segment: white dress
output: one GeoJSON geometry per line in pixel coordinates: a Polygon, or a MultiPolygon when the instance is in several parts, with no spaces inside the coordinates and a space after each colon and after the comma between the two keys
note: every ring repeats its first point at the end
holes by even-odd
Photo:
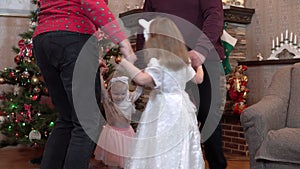
{"type": "Polygon", "coordinates": [[[149,100],[140,120],[136,135],[136,139],[131,150],[129,159],[125,165],[125,169],[204,169],[205,165],[201,149],[200,134],[197,124],[196,112],[196,108],[189,98],[188,94],[184,90],[187,82],[193,78],[196,72],[189,66],[177,71],[170,70],[159,65],[159,61],[153,57],[145,70],[153,79],[156,85],[150,95],[149,100]]]}

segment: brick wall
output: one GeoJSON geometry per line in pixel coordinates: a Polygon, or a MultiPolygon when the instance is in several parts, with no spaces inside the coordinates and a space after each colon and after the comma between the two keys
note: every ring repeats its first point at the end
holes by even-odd
{"type": "Polygon", "coordinates": [[[231,110],[226,110],[223,115],[221,123],[222,124],[223,132],[222,134],[223,138],[223,149],[225,153],[237,154],[239,155],[248,156],[248,147],[240,121],[240,116],[236,114],[232,114],[231,110]]]}

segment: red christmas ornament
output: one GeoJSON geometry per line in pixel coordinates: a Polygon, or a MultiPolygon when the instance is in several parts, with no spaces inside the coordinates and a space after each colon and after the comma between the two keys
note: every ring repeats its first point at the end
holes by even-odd
{"type": "Polygon", "coordinates": [[[9,78],[13,78],[11,79],[15,78],[15,76],[14,72],[10,72],[9,74],[9,78]]]}
{"type": "Polygon", "coordinates": [[[14,59],[14,61],[18,66],[21,60],[20,55],[16,55],[14,59]]]}
{"type": "Polygon", "coordinates": [[[18,46],[21,48],[24,48],[25,44],[25,40],[23,39],[22,39],[18,42],[18,46]]]}
{"type": "Polygon", "coordinates": [[[36,101],[38,99],[38,95],[35,95],[31,97],[32,102],[33,101],[36,101]]]}

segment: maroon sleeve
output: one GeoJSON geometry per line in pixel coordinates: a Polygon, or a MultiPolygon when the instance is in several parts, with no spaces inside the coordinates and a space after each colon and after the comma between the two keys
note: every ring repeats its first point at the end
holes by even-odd
{"type": "MultiPolygon", "coordinates": [[[[223,54],[224,52],[221,43],[220,38],[222,34],[223,31],[224,17],[223,11],[222,4],[221,0],[199,0],[200,4],[201,13],[203,20],[203,24],[202,30],[207,37],[203,36],[199,37],[198,41],[194,49],[200,53],[207,57],[208,53],[214,48],[216,49],[219,55],[223,54]],[[208,43],[208,39],[213,45],[213,46],[208,43]]],[[[224,56],[220,56],[221,59],[224,56]]]]}
{"type": "Polygon", "coordinates": [[[153,12],[152,5],[152,4],[151,0],[145,0],[144,6],[143,9],[144,12],[153,12]]]}
{"type": "Polygon", "coordinates": [[[137,34],[136,45],[136,51],[142,50],[143,49],[145,40],[143,35],[142,32],[143,32],[142,29],[144,28],[141,27],[138,29],[142,30],[137,34]]]}

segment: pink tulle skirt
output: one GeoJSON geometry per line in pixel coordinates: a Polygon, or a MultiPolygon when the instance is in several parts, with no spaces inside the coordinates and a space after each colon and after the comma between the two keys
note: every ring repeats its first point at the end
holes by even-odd
{"type": "Polygon", "coordinates": [[[119,128],[111,126],[107,124],[102,128],[102,129],[94,154],[96,160],[100,160],[104,162],[104,164],[108,165],[109,166],[118,166],[124,168],[124,164],[126,159],[128,156],[130,147],[135,135],[133,128],[129,124],[128,128],[119,128]]]}

